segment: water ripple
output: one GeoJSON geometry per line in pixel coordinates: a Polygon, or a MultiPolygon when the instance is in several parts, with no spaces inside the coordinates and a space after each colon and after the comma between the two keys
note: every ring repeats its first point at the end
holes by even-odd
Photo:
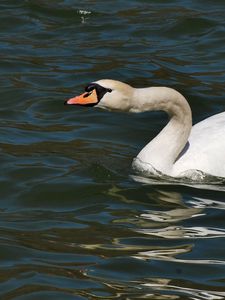
{"type": "Polygon", "coordinates": [[[224,1],[138,1],[120,2],[90,1],[80,2],[68,0],[47,1],[23,0],[3,0],[0,4],[0,43],[1,93],[0,116],[0,159],[1,163],[0,186],[0,298],[8,300],[49,299],[193,299],[225,299],[224,212],[225,182],[217,181],[193,185],[189,182],[171,182],[163,178],[158,180],[132,175],[130,165],[141,147],[154,137],[167,121],[161,113],[127,114],[63,106],[64,100],[81,92],[87,83],[102,78],[113,78],[127,82],[137,87],[164,85],[176,88],[187,97],[193,111],[194,123],[212,114],[224,110],[224,29],[224,1]]]}

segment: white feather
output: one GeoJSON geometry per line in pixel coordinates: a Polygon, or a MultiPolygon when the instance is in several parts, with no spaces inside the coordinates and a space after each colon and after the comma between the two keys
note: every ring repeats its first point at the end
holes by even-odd
{"type": "Polygon", "coordinates": [[[136,89],[128,85],[118,81],[110,80],[101,80],[96,82],[106,88],[112,89],[112,93],[106,93],[97,106],[104,108],[125,110],[133,112],[141,112],[155,110],[164,110],[169,114],[170,120],[160,133],[141,150],[134,162],[134,167],[142,171],[146,171],[150,173],[158,172],[173,177],[189,177],[198,179],[199,175],[206,174],[221,177],[225,177],[225,112],[217,114],[202,121],[192,127],[192,116],[190,107],[187,101],[180,93],[173,89],[165,87],[153,87],[140,89],[136,89]]]}

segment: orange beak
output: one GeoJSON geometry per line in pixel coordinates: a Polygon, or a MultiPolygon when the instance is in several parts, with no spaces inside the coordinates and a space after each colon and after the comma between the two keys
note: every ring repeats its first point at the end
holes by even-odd
{"type": "Polygon", "coordinates": [[[86,92],[80,95],[70,99],[65,102],[65,104],[74,105],[94,105],[98,103],[98,99],[97,94],[95,89],[91,92],[86,92]]]}

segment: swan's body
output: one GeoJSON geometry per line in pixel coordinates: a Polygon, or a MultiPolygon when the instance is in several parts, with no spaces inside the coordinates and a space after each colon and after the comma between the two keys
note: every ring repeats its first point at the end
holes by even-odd
{"type": "Polygon", "coordinates": [[[136,89],[128,85],[118,81],[110,80],[100,80],[86,87],[87,92],[80,96],[71,99],[66,102],[70,104],[95,105],[98,107],[109,109],[115,109],[133,112],[141,112],[155,110],[162,110],[168,113],[170,120],[160,133],[143,148],[137,156],[133,164],[136,169],[152,173],[155,170],[163,174],[174,177],[189,177],[189,173],[197,172],[220,177],[225,177],[225,112],[210,117],[198,123],[192,127],[192,116],[190,107],[187,101],[180,93],[173,89],[165,87],[155,87],[136,89]],[[96,94],[95,100],[89,100],[93,95],[93,90],[96,94]]]}

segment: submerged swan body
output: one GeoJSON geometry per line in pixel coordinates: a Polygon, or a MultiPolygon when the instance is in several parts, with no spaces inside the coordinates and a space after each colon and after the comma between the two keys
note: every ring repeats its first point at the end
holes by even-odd
{"type": "Polygon", "coordinates": [[[189,177],[189,173],[198,172],[219,177],[225,177],[225,112],[214,115],[198,123],[192,127],[192,115],[190,107],[187,101],[180,93],[173,89],[165,87],[153,87],[136,89],[127,84],[118,81],[105,79],[94,82],[88,85],[82,95],[69,99],[65,104],[70,104],[92,106],[108,109],[115,109],[124,111],[137,112],[160,110],[167,112],[170,118],[168,123],[155,138],[148,143],[140,152],[134,160],[133,165],[136,169],[150,173],[154,171],[173,177],[189,177]]]}

